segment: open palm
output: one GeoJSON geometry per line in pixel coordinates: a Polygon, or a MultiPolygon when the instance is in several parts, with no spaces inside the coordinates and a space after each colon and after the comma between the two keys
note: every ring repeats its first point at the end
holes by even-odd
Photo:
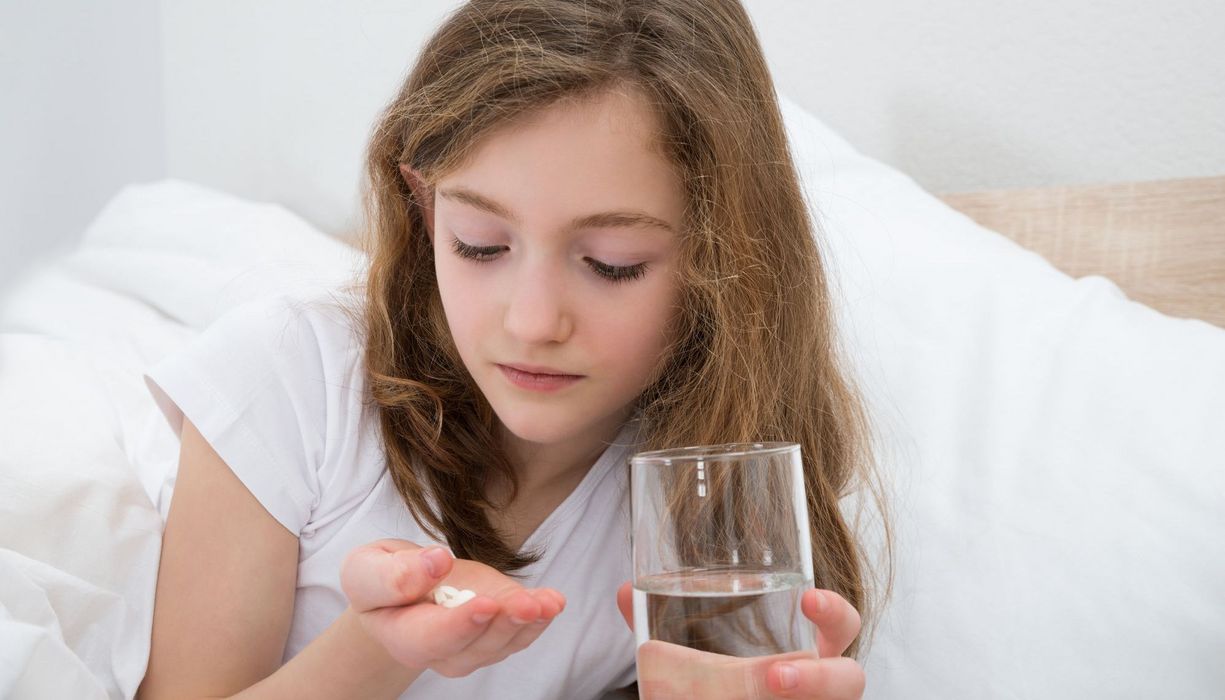
{"type": "Polygon", "coordinates": [[[428,668],[448,677],[460,677],[497,662],[533,643],[565,606],[565,597],[553,589],[529,589],[493,568],[478,562],[453,558],[441,548],[426,548],[401,540],[382,540],[352,550],[342,567],[342,587],[368,633],[381,644],[396,661],[410,668],[428,668]],[[438,584],[475,591],[476,597],[458,607],[449,608],[434,604],[430,593],[438,584]]]}

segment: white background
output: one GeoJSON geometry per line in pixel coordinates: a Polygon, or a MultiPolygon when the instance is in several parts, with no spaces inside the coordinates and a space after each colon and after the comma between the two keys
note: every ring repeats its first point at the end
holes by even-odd
{"type": "MultiPolygon", "coordinates": [[[[0,290],[22,266],[70,248],[98,209],[124,185],[173,175],[251,198],[281,203],[329,233],[343,234],[354,226],[363,145],[374,117],[402,79],[423,42],[455,0],[260,0],[125,0],[121,2],[11,0],[0,4],[0,252],[0,290]]],[[[932,192],[1218,175],[1225,174],[1225,4],[1217,0],[1037,0],[982,3],[976,0],[816,2],[801,0],[747,0],[780,89],[828,123],[861,151],[902,170],[932,192]]]]}

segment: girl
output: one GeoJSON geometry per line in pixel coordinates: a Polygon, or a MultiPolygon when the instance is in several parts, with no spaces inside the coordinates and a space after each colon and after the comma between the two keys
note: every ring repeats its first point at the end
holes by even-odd
{"type": "Polygon", "coordinates": [[[375,129],[368,153],[368,277],[338,298],[272,299],[236,308],[145,378],[181,440],[179,471],[165,530],[145,697],[592,698],[635,681],[634,639],[629,630],[626,460],[636,450],[753,440],[790,440],[802,443],[818,590],[806,591],[802,611],[818,628],[821,653],[734,660],[675,647],[702,675],[680,678],[672,658],[642,664],[641,690],[649,697],[860,697],[865,679],[858,664],[860,613],[870,611],[866,562],[838,503],[855,485],[872,485],[865,414],[837,359],[826,284],[766,67],[750,21],[736,0],[474,0],[457,9],[437,31],[375,129]],[[436,604],[430,594],[440,584],[473,590],[477,597],[456,608],[436,604]]]}

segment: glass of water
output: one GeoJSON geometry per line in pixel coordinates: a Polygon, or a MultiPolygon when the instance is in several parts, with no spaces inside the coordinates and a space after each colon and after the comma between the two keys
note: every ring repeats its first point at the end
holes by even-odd
{"type": "Polygon", "coordinates": [[[813,624],[801,615],[800,598],[814,582],[809,523],[800,448],[796,443],[766,442],[694,447],[639,453],[631,458],[631,503],[633,566],[633,611],[641,686],[646,666],[663,667],[644,656],[649,649],[653,658],[669,658],[671,672],[678,672],[675,661],[721,659],[717,664],[726,665],[727,657],[750,657],[816,651],[813,624]],[[661,647],[660,642],[685,648],[661,647]]]}

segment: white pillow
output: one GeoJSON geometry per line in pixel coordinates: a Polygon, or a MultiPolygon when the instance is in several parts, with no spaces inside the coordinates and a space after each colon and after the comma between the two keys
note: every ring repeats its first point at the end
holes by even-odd
{"type": "Polygon", "coordinates": [[[251,299],[298,290],[339,286],[349,281],[366,263],[362,252],[323,233],[297,215],[276,204],[252,201],[185,181],[168,179],[124,187],[103,209],[85,231],[78,249],[63,264],[79,278],[143,301],[195,329],[202,329],[231,307],[251,299]]]}
{"type": "Polygon", "coordinates": [[[247,201],[186,182],[169,180],[123,188],[101,212],[71,254],[35,267],[0,299],[0,697],[132,697],[147,664],[162,524],[179,449],[140,378],[145,367],[181,347],[217,316],[237,304],[270,293],[342,284],[363,260],[361,253],[323,234],[280,206],[247,201]]]}
{"type": "MultiPolygon", "coordinates": [[[[0,698],[62,698],[133,697],[146,666],[162,528],[161,518],[134,474],[126,449],[135,411],[151,399],[137,399],[139,373],[127,372],[88,346],[45,335],[0,330],[0,673],[0,698]]],[[[88,303],[91,297],[82,293],[76,301],[88,303]]]]}
{"type": "Polygon", "coordinates": [[[785,96],[783,113],[835,286],[845,346],[878,423],[883,471],[893,483],[897,548],[896,591],[865,664],[869,698],[1220,698],[1225,686],[1225,383],[1225,330],[1199,321],[1170,318],[1126,298],[1114,284],[1101,277],[1070,278],[1037,256],[953,210],[900,173],[859,153],[785,96]]]}

